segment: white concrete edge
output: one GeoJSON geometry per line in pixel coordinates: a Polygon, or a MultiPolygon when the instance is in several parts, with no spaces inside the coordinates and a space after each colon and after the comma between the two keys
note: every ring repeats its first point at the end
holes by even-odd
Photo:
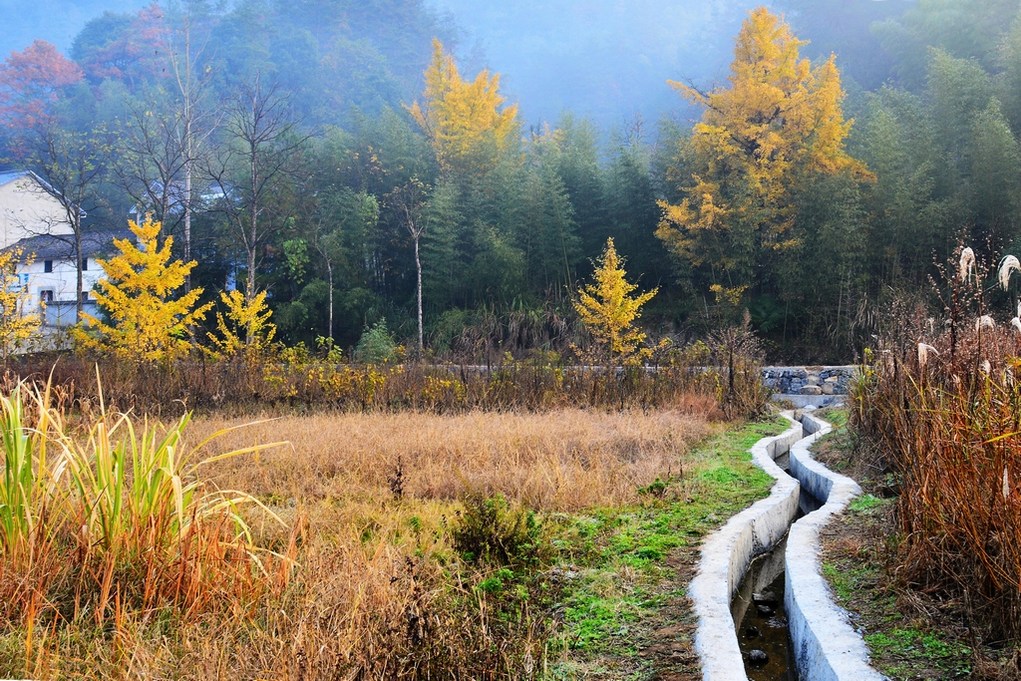
{"type": "Polygon", "coordinates": [[[847,612],[837,606],[831,597],[829,586],[820,573],[820,531],[835,516],[841,513],[853,499],[861,493],[859,485],[850,478],[831,471],[812,457],[810,447],[821,437],[832,430],[829,423],[805,413],[801,419],[805,429],[813,435],[793,444],[790,454],[790,470],[810,494],[825,502],[821,508],[796,521],[790,529],[785,556],[785,603],[794,657],[800,677],[814,681],[879,681],[887,678],[869,665],[868,650],[863,640],[850,624],[847,612]]]}
{"type": "Polygon", "coordinates": [[[776,465],[774,459],[788,451],[803,435],[803,427],[788,411],[782,415],[792,422],[792,427],[777,436],[762,439],[751,448],[753,462],[777,480],[769,495],[736,515],[703,543],[697,575],[690,584],[688,591],[698,621],[694,643],[702,664],[703,678],[707,681],[748,681],[730,609],[732,598],[753,557],[773,547],[786,533],[797,512],[800,484],[776,465]]]}

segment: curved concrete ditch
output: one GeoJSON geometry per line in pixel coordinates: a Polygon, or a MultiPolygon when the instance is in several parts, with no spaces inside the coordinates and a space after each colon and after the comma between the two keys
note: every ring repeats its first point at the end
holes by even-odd
{"type": "Polygon", "coordinates": [[[748,679],[731,612],[731,600],[754,557],[769,551],[787,536],[784,560],[786,570],[784,596],[793,656],[800,678],[812,681],[878,681],[886,678],[869,666],[866,646],[848,622],[846,613],[834,604],[819,570],[819,531],[835,515],[841,512],[861,490],[853,480],[828,470],[813,459],[808,448],[831,428],[824,420],[803,413],[797,421],[790,412],[783,413],[793,424],[783,434],[758,441],[751,450],[754,462],[777,480],[768,496],[738,514],[704,543],[697,576],[688,587],[698,621],[695,643],[706,681],[744,681],[748,679]],[[825,502],[822,507],[796,520],[802,483],[806,492],[825,502]],[[791,476],[781,469],[775,460],[789,453],[791,476]]]}

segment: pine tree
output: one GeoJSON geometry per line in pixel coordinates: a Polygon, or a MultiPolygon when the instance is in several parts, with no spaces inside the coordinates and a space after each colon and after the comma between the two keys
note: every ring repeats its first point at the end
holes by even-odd
{"type": "Polygon", "coordinates": [[[579,299],[574,306],[582,321],[605,354],[606,359],[611,366],[640,360],[648,354],[648,349],[641,347],[647,335],[633,324],[639,318],[641,307],[657,294],[658,288],[636,296],[630,295],[638,286],[627,281],[626,273],[615,249],[613,239],[608,237],[603,253],[598,260],[594,276],[595,282],[578,290],[579,299]]]}
{"type": "Polygon", "coordinates": [[[109,319],[110,324],[89,314],[84,315],[86,325],[77,329],[76,338],[83,347],[109,351],[125,359],[150,363],[169,361],[187,354],[192,347],[188,329],[202,320],[212,303],[196,307],[203,290],[197,287],[177,298],[175,292],[184,285],[187,275],[196,265],[195,260],[187,263],[171,259],[172,238],[168,237],[161,246],[157,243],[162,224],[147,216],[141,225],[129,220],[129,227],[137,240],[137,244],[128,239],[115,239],[114,244],[121,253],[107,260],[98,260],[106,275],[97,285],[92,294],[109,319]]]}

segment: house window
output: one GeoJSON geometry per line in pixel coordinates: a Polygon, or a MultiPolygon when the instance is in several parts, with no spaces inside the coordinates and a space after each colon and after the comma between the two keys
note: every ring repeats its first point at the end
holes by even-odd
{"type": "Polygon", "coordinates": [[[47,273],[52,273],[53,269],[53,260],[45,260],[44,263],[44,272],[47,273]]]}
{"type": "Polygon", "coordinates": [[[82,271],[87,271],[88,269],[88,258],[82,258],[81,263],[81,267],[82,271]]]}
{"type": "Polygon", "coordinates": [[[81,299],[83,303],[85,303],[89,302],[90,296],[90,292],[84,290],[81,294],[81,299]]]}
{"type": "Polygon", "coordinates": [[[40,291],[40,302],[44,304],[51,304],[54,300],[54,291],[49,289],[40,291]]]}

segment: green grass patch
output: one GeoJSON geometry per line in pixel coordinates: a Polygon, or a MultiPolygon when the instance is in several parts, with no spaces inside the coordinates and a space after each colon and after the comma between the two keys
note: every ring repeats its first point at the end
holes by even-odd
{"type": "Polygon", "coordinates": [[[876,565],[866,564],[859,566],[838,566],[834,563],[824,562],[822,566],[822,574],[828,581],[841,604],[845,605],[851,602],[857,593],[875,584],[881,577],[880,569],[876,565]]]}
{"type": "Polygon", "coordinates": [[[892,628],[885,631],[866,634],[864,638],[874,655],[899,661],[882,666],[883,671],[893,678],[912,678],[917,668],[916,659],[920,657],[947,674],[947,678],[963,677],[971,673],[971,649],[965,645],[945,640],[938,634],[911,628],[892,628]]]}
{"type": "Polygon", "coordinates": [[[831,424],[835,430],[846,426],[849,412],[846,407],[829,407],[816,411],[815,415],[831,424]]]}
{"type": "Polygon", "coordinates": [[[867,513],[891,503],[891,500],[885,500],[877,497],[871,494],[863,494],[852,501],[848,507],[851,512],[858,513],[867,513]]]}
{"type": "Polygon", "coordinates": [[[684,595],[683,589],[671,581],[676,573],[669,563],[676,551],[688,551],[695,557],[701,537],[720,526],[732,515],[768,494],[774,480],[751,462],[750,449],[760,438],[781,433],[791,425],[785,418],[777,417],[761,422],[749,423],[707,440],[685,458],[683,469],[688,475],[672,479],[655,497],[644,496],[642,505],[601,509],[588,515],[561,517],[559,535],[554,543],[560,551],[559,565],[566,578],[563,604],[564,628],[556,644],[564,650],[563,660],[551,668],[549,678],[560,679],[583,678],[610,664],[615,678],[650,679],[649,663],[638,658],[643,629],[653,628],[657,612],[670,600],[684,595]]]}

